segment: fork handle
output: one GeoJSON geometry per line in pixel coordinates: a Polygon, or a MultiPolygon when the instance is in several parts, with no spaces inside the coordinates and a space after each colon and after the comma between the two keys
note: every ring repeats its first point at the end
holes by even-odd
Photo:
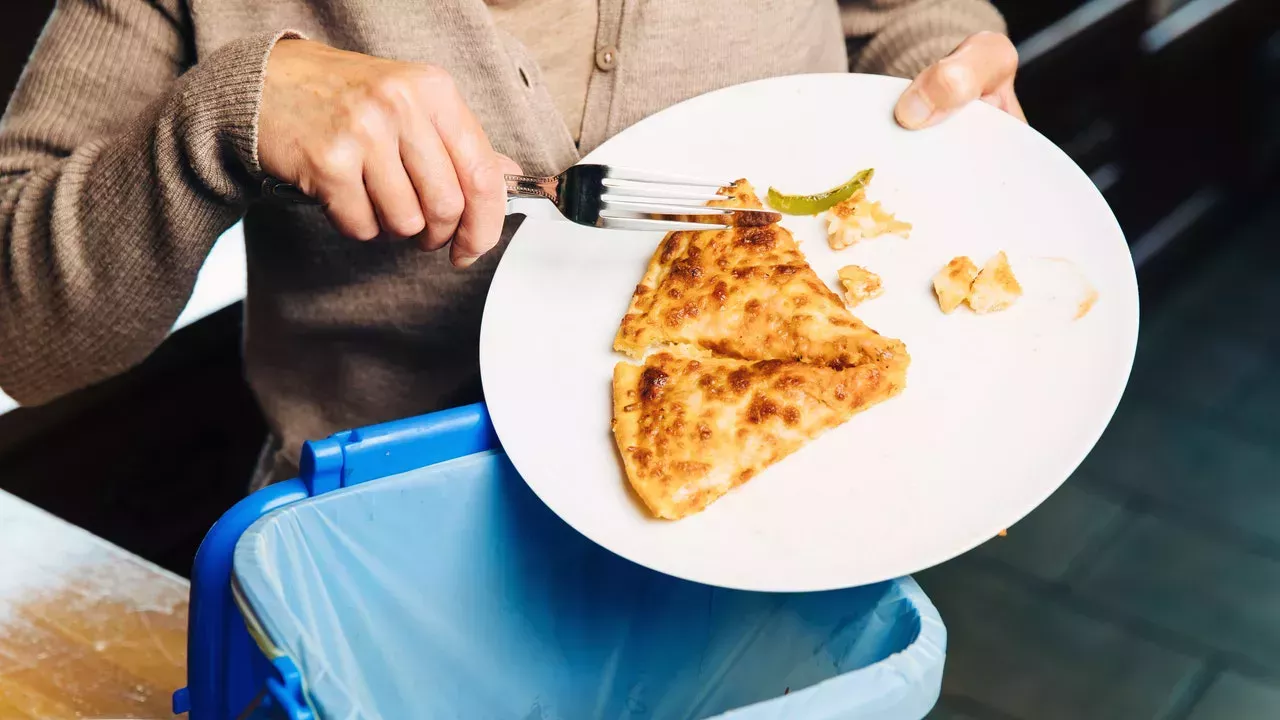
{"type": "Polygon", "coordinates": [[[323,206],[323,202],[307,195],[300,189],[294,185],[280,181],[268,176],[264,178],[261,184],[261,194],[264,199],[280,201],[306,205],[323,206]]]}
{"type": "Polygon", "coordinates": [[[555,200],[558,177],[539,177],[520,175],[504,175],[508,198],[530,198],[555,200]]]}

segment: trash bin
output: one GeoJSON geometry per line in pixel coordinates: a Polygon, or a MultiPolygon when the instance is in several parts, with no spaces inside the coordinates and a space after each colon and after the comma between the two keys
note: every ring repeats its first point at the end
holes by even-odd
{"type": "Polygon", "coordinates": [[[190,711],[193,720],[225,720],[242,716],[344,720],[359,718],[509,718],[524,720],[595,718],[803,718],[918,719],[931,710],[940,689],[946,631],[930,601],[910,578],[840,591],[799,594],[755,593],[708,587],[652,572],[599,548],[562,522],[533,495],[501,452],[482,404],[345,433],[307,447],[300,479],[255,493],[221,520],[202,546],[193,576],[189,687],[175,695],[175,711],[190,711]]]}

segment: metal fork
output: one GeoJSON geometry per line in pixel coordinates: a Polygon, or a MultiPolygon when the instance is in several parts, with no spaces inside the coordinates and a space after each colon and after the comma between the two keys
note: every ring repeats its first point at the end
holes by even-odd
{"type": "Polygon", "coordinates": [[[774,212],[752,209],[708,207],[706,202],[727,199],[720,191],[726,185],[619,169],[607,165],[585,164],[573,166],[559,175],[543,177],[506,175],[508,198],[543,198],[551,201],[566,219],[582,225],[611,229],[667,231],[680,230],[703,230],[710,227],[761,226],[778,222],[782,217],[774,212]]]}
{"type": "MultiPolygon", "coordinates": [[[[574,165],[559,175],[542,177],[505,175],[508,199],[543,199],[551,201],[566,219],[587,226],[611,229],[654,231],[701,230],[717,227],[763,226],[780,221],[781,215],[771,211],[752,209],[708,207],[706,202],[728,199],[720,192],[725,185],[696,180],[625,170],[597,164],[574,165]]],[[[268,178],[262,184],[263,196],[304,204],[320,204],[294,186],[268,178]]]]}

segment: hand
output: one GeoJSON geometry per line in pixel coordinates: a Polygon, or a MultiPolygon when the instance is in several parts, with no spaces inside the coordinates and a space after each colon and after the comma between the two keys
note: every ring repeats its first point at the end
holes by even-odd
{"type": "Polygon", "coordinates": [[[1014,81],[1018,63],[1017,50],[1006,35],[990,32],[982,32],[969,37],[947,57],[932,65],[917,76],[899,100],[895,109],[895,117],[902,126],[911,129],[919,129],[934,125],[975,99],[979,99],[997,107],[1025,122],[1025,116],[1015,94],[1014,81]]]}
{"type": "Polygon", "coordinates": [[[520,174],[518,165],[492,148],[480,124],[465,103],[448,73],[438,67],[388,60],[339,50],[308,40],[292,39],[279,41],[269,56],[259,120],[258,157],[264,173],[299,187],[307,195],[325,203],[330,222],[343,234],[362,241],[381,236],[416,239],[425,250],[437,250],[452,242],[451,259],[455,266],[466,267],[497,243],[504,222],[506,195],[503,173],[520,174]]]}

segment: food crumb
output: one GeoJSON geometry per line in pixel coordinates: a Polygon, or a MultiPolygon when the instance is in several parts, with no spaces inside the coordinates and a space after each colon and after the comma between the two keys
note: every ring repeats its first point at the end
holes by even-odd
{"type": "Polygon", "coordinates": [[[894,214],[887,212],[878,201],[872,202],[868,201],[864,190],[856,193],[846,200],[834,206],[827,211],[828,233],[828,243],[833,250],[843,250],[863,240],[887,234],[897,234],[904,238],[909,237],[912,224],[897,220],[894,214]]]}
{"type": "Polygon", "coordinates": [[[980,314],[1002,311],[1011,306],[1022,294],[1022,289],[1012,271],[1005,253],[1001,251],[989,260],[973,282],[966,300],[971,309],[980,314]]]}
{"type": "Polygon", "coordinates": [[[1006,537],[1007,535],[1007,529],[1003,529],[998,532],[998,536],[1001,537],[1006,537]]]}
{"type": "Polygon", "coordinates": [[[934,290],[940,307],[943,312],[949,314],[962,304],[969,294],[973,282],[979,274],[979,269],[968,256],[959,256],[954,258],[936,274],[933,280],[934,290]]]}
{"type": "Polygon", "coordinates": [[[839,269],[838,277],[844,289],[844,295],[847,306],[852,308],[865,301],[882,295],[884,291],[881,279],[878,275],[858,265],[849,265],[839,269]]]}

